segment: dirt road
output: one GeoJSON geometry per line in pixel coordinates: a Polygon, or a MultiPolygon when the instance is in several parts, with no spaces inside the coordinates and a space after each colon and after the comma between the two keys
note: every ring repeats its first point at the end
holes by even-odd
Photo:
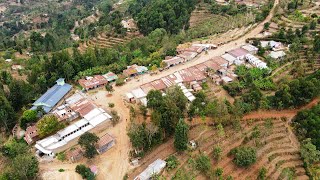
{"type": "MultiPolygon", "coordinates": [[[[91,161],[84,160],[79,163],[92,164],[97,165],[99,170],[97,177],[98,180],[111,179],[122,179],[126,172],[133,168],[129,163],[129,156],[130,144],[129,139],[126,133],[127,122],[126,119],[129,119],[129,110],[123,102],[123,95],[145,83],[147,83],[186,68],[206,61],[216,56],[220,56],[227,51],[245,44],[245,39],[255,37],[263,30],[264,23],[270,21],[273,16],[275,7],[279,2],[279,0],[275,0],[275,4],[269,16],[262,22],[242,37],[238,39],[220,46],[215,50],[209,51],[208,54],[201,54],[195,59],[182,65],[176,66],[171,68],[156,75],[152,76],[148,74],[139,77],[139,81],[135,80],[131,80],[121,87],[116,87],[112,97],[106,97],[106,91],[101,90],[94,94],[89,94],[96,103],[101,106],[108,107],[108,103],[111,102],[115,104],[114,110],[117,110],[121,117],[122,121],[113,128],[109,129],[102,133],[108,132],[116,137],[116,145],[110,150],[91,161]]],[[[43,179],[81,179],[81,177],[74,172],[75,167],[77,164],[64,163],[58,162],[51,162],[53,163],[45,164],[41,163],[40,166],[41,175],[43,179]],[[64,172],[57,172],[61,169],[67,170],[64,172]]],[[[145,164],[138,169],[144,169],[145,164]]],[[[157,151],[151,153],[151,155],[157,153],[157,151]]],[[[160,153],[163,158],[165,155],[160,153]]]]}

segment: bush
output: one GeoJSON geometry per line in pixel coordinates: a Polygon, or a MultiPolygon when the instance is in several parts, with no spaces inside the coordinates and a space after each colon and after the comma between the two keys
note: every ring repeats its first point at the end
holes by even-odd
{"type": "Polygon", "coordinates": [[[57,170],[60,172],[64,172],[66,170],[62,169],[57,170]]]}
{"type": "Polygon", "coordinates": [[[77,164],[75,171],[81,175],[83,179],[92,180],[96,179],[95,178],[95,175],[91,172],[90,168],[89,168],[82,164],[78,165],[77,164]]]}
{"type": "Polygon", "coordinates": [[[111,109],[112,108],[116,105],[113,103],[108,103],[108,105],[111,109]]]}
{"type": "Polygon", "coordinates": [[[59,153],[57,155],[57,159],[61,161],[65,161],[66,160],[66,156],[64,152],[59,153]]]}
{"type": "Polygon", "coordinates": [[[179,164],[179,162],[177,158],[175,157],[177,156],[171,155],[166,159],[167,165],[167,170],[169,171],[176,168],[179,164]]]}
{"type": "Polygon", "coordinates": [[[209,157],[203,154],[200,154],[195,161],[196,163],[196,169],[202,172],[207,174],[208,173],[210,172],[212,168],[211,165],[209,157]]]}
{"type": "Polygon", "coordinates": [[[220,146],[216,146],[213,151],[213,158],[218,161],[221,159],[222,150],[220,146]]]}
{"type": "Polygon", "coordinates": [[[257,157],[256,150],[254,148],[250,147],[239,147],[237,148],[236,148],[234,152],[233,151],[235,157],[233,161],[237,166],[242,167],[247,167],[251,165],[256,162],[257,157]]]}
{"type": "Polygon", "coordinates": [[[114,85],[118,86],[122,86],[125,82],[123,78],[118,78],[115,83],[117,83],[114,85]]]}

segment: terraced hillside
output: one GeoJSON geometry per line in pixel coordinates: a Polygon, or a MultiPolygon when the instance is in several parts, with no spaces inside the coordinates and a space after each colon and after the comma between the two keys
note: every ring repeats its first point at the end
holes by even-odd
{"type": "Polygon", "coordinates": [[[108,36],[104,33],[102,33],[95,37],[85,42],[81,44],[80,43],[79,50],[82,52],[89,47],[92,48],[96,47],[103,48],[110,48],[116,45],[125,43],[136,37],[140,35],[137,33],[127,33],[127,36],[123,37],[124,38],[108,36]]]}
{"type": "MultiPolygon", "coordinates": [[[[242,122],[241,129],[239,132],[230,127],[225,128],[226,133],[224,137],[219,137],[217,130],[211,127],[206,127],[207,130],[199,136],[201,138],[195,139],[200,147],[195,151],[177,156],[181,165],[176,169],[174,171],[166,172],[163,175],[170,178],[175,176],[176,172],[195,172],[188,175],[200,179],[205,179],[207,178],[193,167],[193,160],[198,156],[199,152],[202,152],[210,157],[213,169],[219,168],[223,168],[223,177],[226,177],[230,175],[235,179],[256,179],[261,168],[267,168],[267,179],[280,179],[287,178],[288,171],[291,171],[293,178],[300,179],[309,179],[303,167],[303,162],[300,156],[299,149],[299,144],[290,128],[286,118],[274,119],[255,119],[242,122]],[[249,146],[254,147],[257,151],[257,162],[248,168],[240,168],[235,165],[233,161],[233,157],[228,155],[231,149],[238,147],[239,146],[249,146]],[[220,146],[222,150],[221,160],[218,161],[214,160],[212,153],[213,153],[214,147],[220,146]],[[261,136],[252,139],[252,134],[258,130],[260,135],[261,136]]],[[[197,137],[194,133],[191,137],[197,137]]],[[[197,132],[194,129],[191,133],[197,132]]]]}

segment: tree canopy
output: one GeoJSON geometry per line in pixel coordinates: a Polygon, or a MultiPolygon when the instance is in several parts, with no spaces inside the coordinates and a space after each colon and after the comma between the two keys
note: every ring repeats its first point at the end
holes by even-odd
{"type": "Polygon", "coordinates": [[[187,150],[188,140],[188,134],[189,128],[187,124],[181,119],[176,126],[175,131],[174,140],[174,144],[175,148],[179,151],[182,151],[187,150]]]}
{"type": "Polygon", "coordinates": [[[79,145],[83,148],[85,149],[85,151],[84,156],[90,159],[95,157],[98,153],[95,147],[95,144],[98,142],[99,138],[99,137],[92,133],[88,132],[87,132],[80,136],[80,137],[78,141],[79,145]]]}
{"type": "Polygon", "coordinates": [[[63,128],[64,128],[64,125],[58,121],[57,117],[53,115],[47,115],[45,116],[37,122],[36,127],[37,127],[37,131],[40,137],[45,137],[54,133],[63,128]]]}

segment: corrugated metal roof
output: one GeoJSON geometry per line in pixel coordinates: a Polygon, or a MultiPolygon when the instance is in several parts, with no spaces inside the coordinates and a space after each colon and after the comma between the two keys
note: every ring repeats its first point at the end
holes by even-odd
{"type": "Polygon", "coordinates": [[[48,113],[71,89],[73,87],[69,84],[65,84],[61,86],[57,84],[52,87],[36,101],[32,104],[34,105],[33,109],[36,109],[38,105],[39,106],[42,106],[46,113],[48,113]]]}

